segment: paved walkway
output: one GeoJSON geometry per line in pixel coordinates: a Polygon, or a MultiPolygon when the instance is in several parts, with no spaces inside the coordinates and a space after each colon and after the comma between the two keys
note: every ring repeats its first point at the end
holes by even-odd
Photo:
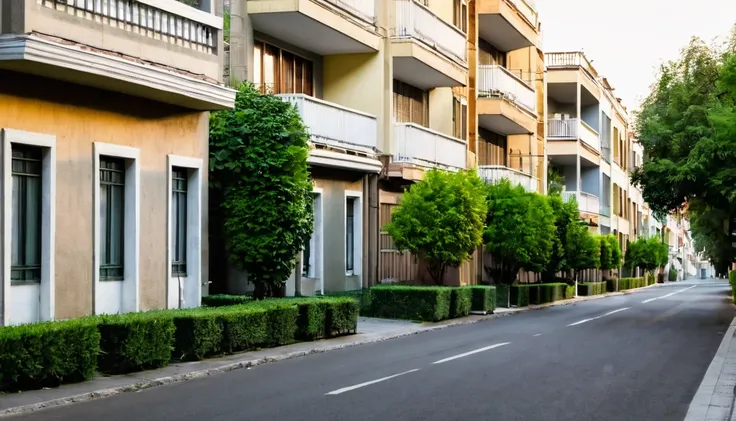
{"type": "Polygon", "coordinates": [[[475,323],[508,315],[555,306],[570,305],[585,301],[626,294],[626,292],[618,292],[589,297],[583,297],[546,304],[513,309],[498,308],[493,315],[472,316],[435,323],[422,323],[400,320],[391,320],[360,317],[358,325],[358,334],[332,339],[313,342],[304,342],[286,346],[238,354],[196,362],[173,364],[163,369],[115,376],[99,376],[87,382],[66,385],[56,388],[1,395],[0,400],[0,416],[33,411],[47,407],[58,406],[115,395],[188,380],[239,369],[245,369],[267,363],[289,359],[306,355],[334,350],[442,329],[447,327],[475,323]]]}

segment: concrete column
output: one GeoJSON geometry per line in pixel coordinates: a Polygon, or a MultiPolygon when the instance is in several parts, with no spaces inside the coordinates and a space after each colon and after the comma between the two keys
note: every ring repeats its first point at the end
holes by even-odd
{"type": "Polygon", "coordinates": [[[380,252],[379,237],[380,226],[379,213],[379,205],[378,174],[367,174],[363,179],[363,189],[365,200],[364,209],[364,213],[367,217],[363,219],[364,230],[364,234],[363,279],[363,287],[366,288],[377,284],[379,257],[380,252]]]}
{"type": "Polygon", "coordinates": [[[234,86],[243,81],[252,80],[253,75],[250,69],[253,62],[253,48],[254,42],[252,25],[247,12],[247,0],[232,0],[230,12],[230,81],[223,81],[230,86],[234,86]]]}

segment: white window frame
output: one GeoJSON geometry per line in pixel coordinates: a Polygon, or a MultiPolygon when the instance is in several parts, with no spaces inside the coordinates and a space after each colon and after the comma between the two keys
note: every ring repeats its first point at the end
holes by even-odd
{"type": "Polygon", "coordinates": [[[346,190],[343,202],[344,209],[343,212],[343,240],[347,235],[347,199],[351,198],[355,199],[354,207],[354,218],[353,222],[354,226],[353,230],[354,236],[354,254],[353,271],[346,271],[347,255],[347,251],[343,245],[343,267],[347,276],[362,276],[362,248],[363,232],[362,225],[363,217],[363,208],[362,191],[346,190]]]}
{"type": "MultiPolygon", "coordinates": [[[[167,236],[166,265],[167,283],[166,288],[167,308],[186,308],[197,307],[201,304],[202,286],[201,277],[202,207],[202,176],[203,160],[199,158],[187,157],[175,155],[167,155],[167,236]],[[171,198],[173,186],[172,182],[173,168],[176,167],[188,169],[187,188],[187,276],[184,278],[172,277],[173,235],[173,219],[172,214],[173,208],[171,198]],[[188,300],[180,294],[181,283],[196,285],[194,292],[188,300]]],[[[184,288],[184,295],[188,290],[184,288]]]]}
{"type": "Polygon", "coordinates": [[[105,290],[119,284],[121,297],[120,312],[123,313],[139,311],[140,306],[139,287],[140,277],[139,273],[140,251],[140,149],[126,146],[99,142],[93,142],[94,156],[94,176],[93,191],[94,213],[93,217],[94,231],[93,273],[94,309],[94,314],[101,314],[105,313],[103,302],[107,296],[105,290]],[[101,227],[100,214],[100,160],[101,156],[125,159],[124,227],[124,281],[100,281],[100,231],[101,227]],[[101,283],[105,283],[105,287],[101,287],[101,283]]]}
{"type": "MultiPolygon", "coordinates": [[[[307,279],[320,279],[320,291],[324,291],[324,228],[324,192],[322,188],[313,188],[312,193],[317,204],[314,210],[314,230],[310,240],[310,247],[312,251],[310,258],[310,267],[313,268],[313,272],[307,275],[307,279]]],[[[303,273],[304,257],[302,253],[302,266],[301,270],[303,273]]]]}
{"type": "Polygon", "coordinates": [[[34,133],[11,129],[2,129],[3,159],[2,163],[3,173],[3,225],[2,242],[3,246],[2,285],[2,318],[0,325],[9,325],[14,323],[10,310],[12,294],[11,277],[12,241],[12,143],[39,147],[43,148],[42,167],[42,190],[41,281],[39,287],[39,313],[38,317],[40,321],[49,321],[54,319],[55,315],[55,240],[56,204],[56,135],[34,133]]]}

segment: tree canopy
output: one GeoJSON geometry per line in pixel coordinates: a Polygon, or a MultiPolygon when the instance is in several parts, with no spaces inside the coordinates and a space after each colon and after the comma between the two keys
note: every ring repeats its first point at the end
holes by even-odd
{"type": "Polygon", "coordinates": [[[562,271],[567,273],[571,268],[568,261],[568,254],[573,252],[569,250],[571,246],[568,242],[568,230],[573,226],[580,222],[580,215],[577,202],[573,200],[565,202],[559,194],[553,194],[548,197],[548,201],[551,207],[554,217],[554,221],[556,234],[553,239],[553,243],[549,262],[543,270],[542,277],[547,282],[555,282],[556,273],[562,271]]]}
{"type": "Polygon", "coordinates": [[[494,267],[485,269],[496,282],[511,284],[516,278],[521,267],[531,271],[539,271],[545,268],[551,257],[555,233],[554,214],[546,196],[527,191],[521,186],[513,186],[505,179],[487,187],[487,196],[488,210],[483,238],[486,250],[493,257],[494,267]]]}
{"type": "MultiPolygon", "coordinates": [[[[722,235],[712,228],[716,221],[706,222],[705,219],[721,218],[718,222],[724,229],[724,234],[736,227],[736,125],[736,30],[729,41],[722,46],[710,46],[695,37],[683,51],[680,59],[663,65],[658,78],[637,116],[636,129],[639,141],[645,152],[644,164],[632,173],[632,181],[641,187],[643,197],[659,217],[680,208],[697,208],[699,212],[695,218],[701,221],[695,224],[701,250],[712,249],[722,235]]],[[[727,264],[734,259],[734,249],[728,246],[728,252],[721,254],[708,253],[715,264],[727,264]]]]}
{"type": "Polygon", "coordinates": [[[487,210],[483,181],[473,171],[447,172],[439,170],[432,170],[425,173],[425,179],[411,186],[405,193],[399,205],[392,214],[392,221],[383,228],[390,234],[398,250],[407,250],[424,260],[428,265],[430,275],[437,284],[441,284],[447,268],[458,266],[469,259],[476,248],[481,245],[483,228],[487,210]]]}
{"type": "Polygon", "coordinates": [[[248,274],[248,278],[256,287],[255,298],[277,294],[294,269],[297,257],[313,232],[312,186],[307,167],[309,135],[296,110],[293,106],[272,95],[262,95],[250,84],[242,84],[237,94],[234,109],[212,113],[210,120],[210,185],[218,194],[223,212],[222,229],[227,246],[228,259],[238,268],[248,274]]]}

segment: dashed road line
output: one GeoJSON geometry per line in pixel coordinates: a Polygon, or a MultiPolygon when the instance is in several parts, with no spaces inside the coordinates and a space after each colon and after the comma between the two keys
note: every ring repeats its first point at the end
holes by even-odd
{"type": "Polygon", "coordinates": [[[663,296],[653,298],[642,301],[643,305],[644,304],[657,300],[665,298],[667,298],[674,295],[688,290],[696,287],[699,285],[693,285],[693,286],[683,289],[667,294],[663,296]]]}
{"type": "Polygon", "coordinates": [[[627,308],[623,308],[612,311],[599,316],[587,319],[584,319],[567,325],[567,327],[579,325],[587,322],[597,320],[604,317],[623,311],[630,309],[630,307],[625,307],[627,308]]]}
{"type": "Polygon", "coordinates": [[[471,351],[464,353],[460,354],[437,361],[431,364],[440,364],[461,358],[485,351],[503,346],[510,344],[510,341],[505,343],[501,343],[488,346],[471,351]]]}
{"type": "Polygon", "coordinates": [[[370,381],[346,387],[329,392],[324,395],[337,395],[354,390],[371,385],[385,381],[414,372],[419,371],[419,369],[414,369],[393,375],[370,381]]]}

